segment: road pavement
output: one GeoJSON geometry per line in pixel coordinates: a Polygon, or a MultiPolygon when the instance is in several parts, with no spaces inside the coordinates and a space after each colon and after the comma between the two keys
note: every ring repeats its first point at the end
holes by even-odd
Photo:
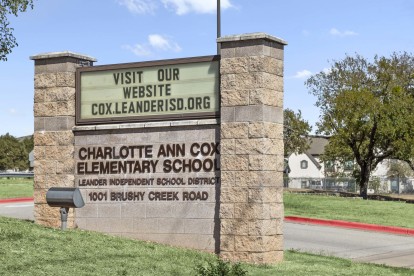
{"type": "Polygon", "coordinates": [[[11,202],[1,203],[0,201],[0,216],[10,217],[28,220],[34,220],[33,212],[34,206],[34,205],[33,201],[29,201],[25,202],[11,202]]]}
{"type": "MultiPolygon", "coordinates": [[[[373,232],[333,227],[285,222],[284,227],[284,245],[285,249],[294,249],[299,251],[347,258],[361,262],[368,262],[393,266],[405,267],[414,269],[414,236],[406,236],[373,232]]],[[[31,202],[0,203],[0,216],[13,217],[23,219],[33,220],[33,202],[31,202]]]]}
{"type": "Polygon", "coordinates": [[[284,241],[285,249],[295,249],[304,252],[335,256],[343,258],[348,258],[356,261],[390,265],[391,266],[405,267],[414,269],[414,236],[407,236],[357,230],[306,224],[288,223],[285,222],[284,229],[284,241]]]}

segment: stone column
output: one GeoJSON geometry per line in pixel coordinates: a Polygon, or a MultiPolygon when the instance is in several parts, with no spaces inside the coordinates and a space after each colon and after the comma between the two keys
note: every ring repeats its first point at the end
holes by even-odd
{"type": "Polygon", "coordinates": [[[283,237],[282,228],[284,212],[283,207],[283,55],[285,42],[278,38],[262,33],[256,33],[218,38],[221,45],[221,174],[220,215],[220,254],[222,258],[234,261],[245,261],[253,263],[275,263],[283,260],[283,237]]]}
{"type": "MultiPolygon", "coordinates": [[[[46,203],[46,192],[51,187],[74,187],[74,136],[71,128],[75,125],[75,76],[76,68],[80,66],[92,66],[96,59],[70,52],[53,52],[29,57],[35,62],[34,88],[34,201],[35,205],[34,214],[36,223],[56,227],[60,227],[60,217],[59,208],[50,208],[46,203]]],[[[70,210],[68,222],[68,227],[73,227],[73,210],[70,210]]]]}

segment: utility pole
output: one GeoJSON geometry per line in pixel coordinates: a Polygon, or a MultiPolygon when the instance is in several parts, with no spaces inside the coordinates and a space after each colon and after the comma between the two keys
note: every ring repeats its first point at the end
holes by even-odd
{"type": "MultiPolygon", "coordinates": [[[[217,0],[217,38],[220,38],[221,36],[221,7],[220,0],[217,0]]],[[[220,43],[217,43],[217,55],[220,55],[220,43]]]]}

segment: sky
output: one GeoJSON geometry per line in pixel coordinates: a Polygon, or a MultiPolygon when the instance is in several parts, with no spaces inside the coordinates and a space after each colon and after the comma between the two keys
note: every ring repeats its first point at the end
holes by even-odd
{"type": "MultiPolygon", "coordinates": [[[[70,51],[94,57],[98,60],[94,65],[100,65],[212,55],[216,54],[216,0],[34,0],[34,9],[21,14],[17,17],[9,16],[10,24],[19,45],[8,57],[7,61],[0,62],[0,135],[8,133],[17,137],[33,134],[34,62],[28,58],[39,53],[70,51]]],[[[312,75],[330,68],[333,61],[341,60],[347,55],[359,54],[371,60],[377,55],[388,56],[395,52],[414,53],[414,0],[226,0],[221,0],[222,36],[258,32],[262,32],[281,38],[289,43],[285,48],[284,79],[284,107],[296,111],[301,110],[303,118],[313,125],[319,120],[319,110],[315,106],[316,99],[310,94],[304,82],[312,75]]]]}

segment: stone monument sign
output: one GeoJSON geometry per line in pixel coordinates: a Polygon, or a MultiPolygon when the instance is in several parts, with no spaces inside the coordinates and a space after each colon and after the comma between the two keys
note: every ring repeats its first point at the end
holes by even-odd
{"type": "Polygon", "coordinates": [[[68,226],[218,253],[224,259],[257,263],[274,263],[283,260],[283,189],[283,49],[286,44],[283,40],[263,33],[256,33],[218,38],[221,48],[221,55],[169,60],[94,66],[95,58],[70,52],[58,52],[31,56],[35,63],[34,85],[35,141],[35,219],[38,224],[59,227],[59,210],[48,207],[44,196],[50,187],[79,187],[86,205],[69,213],[68,226]]]}

